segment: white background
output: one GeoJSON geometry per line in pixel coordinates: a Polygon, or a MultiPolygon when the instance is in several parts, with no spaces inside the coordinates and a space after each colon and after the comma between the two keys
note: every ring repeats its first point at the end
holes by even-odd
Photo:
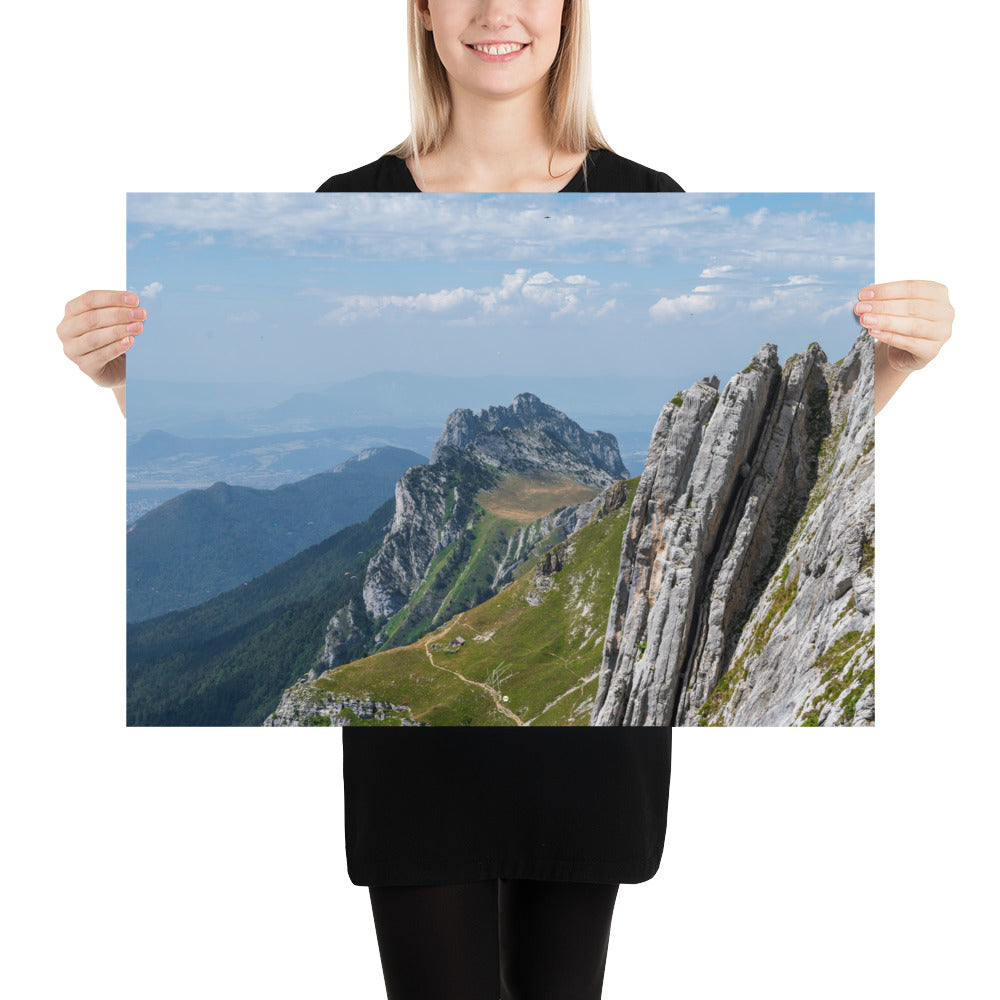
{"type": "MultiPolygon", "coordinates": [[[[62,356],[54,331],[66,300],[87,289],[123,286],[125,191],[311,191],[328,176],[372,160],[406,133],[402,2],[253,4],[182,2],[19,5],[6,15],[3,46],[5,410],[4,857],[5,985],[18,1000],[98,993],[105,997],[385,996],[366,889],[351,885],[344,869],[340,734],[335,730],[129,730],[124,727],[124,425],[111,394],[97,389],[62,356]]],[[[664,863],[655,879],[619,891],[604,997],[978,997],[993,992],[985,958],[996,938],[995,615],[994,433],[996,165],[986,146],[995,129],[994,31],[971,14],[974,4],[732,2],[708,4],[595,0],[595,90],[600,120],[614,148],[698,191],[876,191],[877,280],[930,277],[948,285],[957,311],[953,337],[929,368],[910,377],[877,421],[878,725],[870,731],[678,730],[664,863]]]]}

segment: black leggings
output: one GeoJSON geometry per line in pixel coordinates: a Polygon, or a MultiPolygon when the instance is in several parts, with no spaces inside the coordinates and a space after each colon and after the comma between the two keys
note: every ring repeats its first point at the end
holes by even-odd
{"type": "Polygon", "coordinates": [[[388,1000],[562,1000],[598,1000],[601,996],[613,910],[619,885],[501,878],[460,884],[369,887],[388,1000]]]}

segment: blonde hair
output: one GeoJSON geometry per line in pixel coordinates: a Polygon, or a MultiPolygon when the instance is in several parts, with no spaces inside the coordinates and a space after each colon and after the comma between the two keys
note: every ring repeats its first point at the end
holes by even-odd
{"type": "MultiPolygon", "coordinates": [[[[610,149],[597,122],[591,93],[590,20],[587,0],[565,0],[564,19],[558,51],[549,73],[547,123],[553,152],[562,148],[572,153],[582,153],[594,149],[610,149]]],[[[389,155],[417,158],[440,147],[451,125],[451,94],[446,71],[435,48],[433,33],[425,28],[414,0],[408,0],[408,42],[411,133],[404,141],[389,151],[389,155]]]]}

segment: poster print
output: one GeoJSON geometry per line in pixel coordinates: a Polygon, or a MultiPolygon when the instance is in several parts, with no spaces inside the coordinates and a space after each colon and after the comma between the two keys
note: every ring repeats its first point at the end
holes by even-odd
{"type": "Polygon", "coordinates": [[[874,721],[874,346],[852,312],[858,289],[873,280],[873,198],[869,195],[639,195],[177,194],[128,197],[128,282],[150,315],[129,360],[128,461],[128,721],[130,725],[735,726],[873,725],[874,721]]]}

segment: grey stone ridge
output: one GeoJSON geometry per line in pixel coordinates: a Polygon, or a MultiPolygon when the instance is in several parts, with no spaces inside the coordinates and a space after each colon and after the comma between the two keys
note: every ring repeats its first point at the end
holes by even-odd
{"type": "Polygon", "coordinates": [[[874,720],[874,348],[863,332],[839,365],[830,364],[818,343],[779,366],[776,346],[764,343],[745,370],[733,376],[720,394],[717,380],[701,380],[662,408],[623,538],[619,573],[608,621],[592,725],[871,725],[874,720]]]}

